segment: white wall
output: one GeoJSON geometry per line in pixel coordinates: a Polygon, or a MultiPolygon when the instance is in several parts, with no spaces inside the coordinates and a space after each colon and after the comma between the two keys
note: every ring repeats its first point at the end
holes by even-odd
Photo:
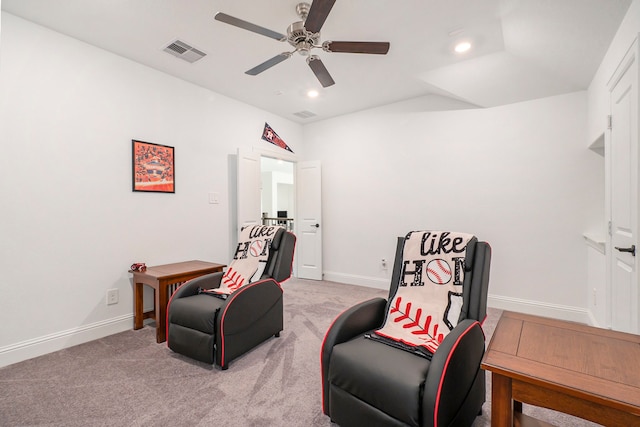
{"type": "Polygon", "coordinates": [[[399,114],[397,106],[384,107],[307,125],[304,129],[305,154],[308,159],[320,159],[323,164],[324,269],[327,280],[387,287],[391,269],[381,270],[380,258],[393,259],[396,236],[418,229],[439,229],[471,232],[492,245],[493,255],[489,303],[493,306],[586,321],[586,259],[582,233],[597,221],[601,200],[590,189],[603,177],[590,173],[602,158],[585,147],[586,91],[495,108],[439,112],[405,111],[399,114]]]}
{"type": "MultiPolygon", "coordinates": [[[[190,259],[228,261],[232,194],[233,155],[238,146],[269,146],[259,139],[265,120],[272,124],[301,158],[323,160],[324,258],[327,279],[387,288],[390,272],[379,267],[381,257],[392,261],[396,236],[420,228],[446,228],[472,232],[491,243],[494,251],[490,292],[492,306],[585,321],[587,267],[582,233],[602,223],[602,188],[602,159],[584,147],[595,127],[587,117],[587,95],[583,92],[485,110],[424,112],[416,100],[315,123],[304,127],[3,13],[0,64],[0,259],[5,286],[0,303],[0,366],[132,327],[132,289],[128,266],[136,260],[154,264],[190,259]],[[131,193],[131,138],[176,146],[176,194],[131,193]],[[120,304],[105,306],[106,289],[119,288],[120,304]],[[210,191],[220,192],[221,205],[207,204],[210,191]]],[[[637,24],[640,0],[634,0],[626,19],[637,24]]]]}
{"type": "Polygon", "coordinates": [[[0,263],[3,279],[3,291],[0,300],[0,366],[29,357],[132,327],[132,285],[128,267],[134,262],[145,262],[149,265],[196,259],[228,263],[230,224],[229,165],[238,146],[262,146],[268,150],[272,146],[260,139],[265,120],[269,122],[296,152],[300,150],[301,126],[135,63],[2,12],[2,47],[0,51],[0,198],[0,263]],[[133,138],[175,147],[176,171],[176,194],[133,193],[131,189],[131,142],[133,138]],[[106,289],[119,289],[120,303],[106,306],[106,289]],[[208,204],[208,192],[220,192],[221,204],[208,204]]]}

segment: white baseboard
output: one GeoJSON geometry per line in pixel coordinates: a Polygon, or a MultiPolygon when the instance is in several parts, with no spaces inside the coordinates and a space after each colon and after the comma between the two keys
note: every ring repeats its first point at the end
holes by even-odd
{"type": "Polygon", "coordinates": [[[605,328],[605,326],[601,324],[600,323],[596,318],[592,312],[591,310],[587,310],[587,312],[589,320],[589,325],[600,328],[605,328]]]}
{"type": "Polygon", "coordinates": [[[5,366],[53,352],[94,340],[117,333],[132,329],[133,323],[133,314],[125,315],[63,331],[21,342],[0,348],[0,367],[5,366]]]}
{"type": "MultiPolygon", "coordinates": [[[[487,305],[493,308],[530,314],[583,323],[594,326],[598,326],[593,316],[587,309],[578,307],[561,305],[543,302],[507,297],[496,295],[489,295],[487,305]]],[[[384,278],[378,278],[325,271],[323,279],[335,282],[369,287],[384,290],[388,290],[390,285],[390,279],[384,278]]]]}
{"type": "Polygon", "coordinates": [[[593,325],[593,320],[588,311],[584,308],[554,304],[550,303],[493,295],[489,294],[487,304],[490,307],[505,310],[541,316],[593,325]]]}
{"type": "Polygon", "coordinates": [[[354,275],[328,271],[324,271],[323,276],[323,280],[347,284],[363,286],[368,287],[385,290],[388,290],[390,285],[390,279],[384,278],[377,278],[365,276],[354,275]]]}
{"type": "MultiPolygon", "coordinates": [[[[59,332],[14,344],[0,348],[0,367],[5,366],[77,345],[131,329],[133,324],[133,314],[129,314],[59,332]]],[[[594,326],[598,326],[593,315],[587,310],[583,308],[553,304],[494,295],[488,295],[488,307],[531,314],[584,323],[594,326]]],[[[332,272],[324,272],[324,280],[385,290],[389,289],[389,279],[345,274],[332,272]]]]}

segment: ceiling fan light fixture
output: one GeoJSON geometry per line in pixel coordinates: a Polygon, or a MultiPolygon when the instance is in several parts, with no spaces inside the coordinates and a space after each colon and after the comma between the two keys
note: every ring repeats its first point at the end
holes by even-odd
{"type": "Polygon", "coordinates": [[[296,51],[302,56],[309,56],[310,54],[311,49],[313,49],[314,45],[306,42],[300,42],[296,47],[296,51]]]}

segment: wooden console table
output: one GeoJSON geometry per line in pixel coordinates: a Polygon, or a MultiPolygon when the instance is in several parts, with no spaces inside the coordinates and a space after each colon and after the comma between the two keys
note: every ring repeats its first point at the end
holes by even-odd
{"type": "Polygon", "coordinates": [[[563,412],[607,426],[640,426],[640,336],[563,321],[505,311],[498,323],[482,363],[482,368],[492,373],[491,426],[507,426],[518,425],[546,425],[522,414],[522,402],[563,412]]]}
{"type": "Polygon", "coordinates": [[[175,288],[181,283],[206,274],[222,271],[225,265],[195,260],[149,267],[144,272],[128,271],[133,274],[134,292],[134,330],[142,329],[144,319],[153,318],[156,324],[156,338],[157,344],[166,341],[166,309],[169,297],[171,294],[168,290],[169,285],[175,288]],[[154,288],[154,310],[147,312],[143,312],[143,294],[144,284],[154,288]]]}

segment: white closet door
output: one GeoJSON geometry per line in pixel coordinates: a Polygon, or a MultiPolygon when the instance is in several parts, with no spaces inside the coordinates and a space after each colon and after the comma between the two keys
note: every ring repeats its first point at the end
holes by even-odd
{"type": "Polygon", "coordinates": [[[298,277],[307,279],[322,280],[323,275],[322,264],[322,231],[321,198],[321,165],[319,161],[310,161],[297,163],[297,180],[296,185],[298,198],[298,207],[296,223],[298,242],[296,251],[298,258],[298,277]]]}
{"type": "Polygon", "coordinates": [[[633,250],[638,250],[638,125],[638,46],[636,41],[617,69],[610,82],[611,122],[610,138],[611,204],[611,241],[609,255],[611,286],[611,329],[633,333],[640,333],[638,317],[639,297],[638,286],[637,257],[633,250]]]}

